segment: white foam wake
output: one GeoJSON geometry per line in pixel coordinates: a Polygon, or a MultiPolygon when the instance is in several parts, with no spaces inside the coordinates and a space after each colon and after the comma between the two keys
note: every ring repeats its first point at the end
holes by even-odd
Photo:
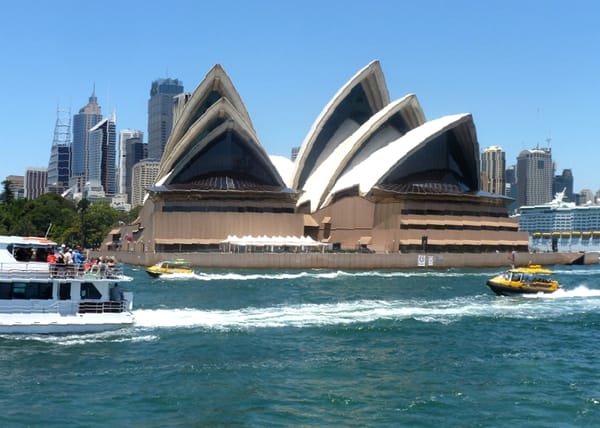
{"type": "Polygon", "coordinates": [[[378,321],[400,321],[411,319],[424,322],[452,323],[467,317],[542,319],[562,316],[566,314],[593,312],[600,310],[600,290],[590,290],[583,286],[573,290],[561,290],[561,294],[527,296],[531,298],[500,298],[486,294],[477,296],[435,301],[405,300],[363,300],[335,303],[286,305],[261,308],[252,307],[230,310],[209,310],[189,308],[176,309],[134,310],[136,328],[201,328],[209,330],[244,330],[262,328],[276,328],[289,327],[300,328],[367,323],[378,321]],[[545,299],[556,299],[553,303],[545,299]]]}
{"type": "Polygon", "coordinates": [[[205,273],[205,272],[190,274],[186,274],[186,276],[173,275],[171,279],[184,278],[188,279],[192,278],[203,281],[214,281],[227,280],[248,281],[260,279],[267,280],[292,280],[305,278],[324,279],[333,279],[357,277],[372,277],[385,278],[434,277],[443,278],[448,277],[450,278],[472,276],[481,277],[488,277],[492,275],[488,272],[472,272],[438,271],[427,270],[417,271],[346,271],[320,271],[315,271],[286,272],[270,273],[239,273],[233,272],[217,273],[205,273]]]}

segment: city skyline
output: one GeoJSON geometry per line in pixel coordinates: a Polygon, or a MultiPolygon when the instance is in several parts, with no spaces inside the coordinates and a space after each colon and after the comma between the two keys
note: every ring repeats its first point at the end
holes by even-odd
{"type": "Polygon", "coordinates": [[[300,5],[263,1],[256,3],[230,2],[228,6],[181,1],[177,5],[185,12],[186,22],[199,22],[200,34],[187,24],[173,25],[161,33],[156,25],[165,13],[147,2],[108,3],[116,12],[111,23],[86,18],[94,13],[91,5],[70,9],[71,2],[59,1],[51,4],[23,3],[6,5],[7,24],[0,30],[7,66],[0,71],[5,87],[0,113],[4,145],[31,150],[14,150],[0,162],[0,176],[23,175],[26,167],[47,167],[50,154],[57,107],[74,111],[85,103],[93,88],[107,116],[116,111],[118,129],[147,129],[147,106],[151,81],[167,77],[182,80],[186,92],[192,92],[214,64],[222,64],[241,94],[262,145],[269,154],[290,157],[292,148],[301,144],[323,105],[350,76],[371,60],[379,60],[388,78],[390,97],[397,98],[415,92],[431,120],[454,112],[472,112],[481,149],[496,145],[505,149],[507,166],[513,165],[520,151],[550,145],[558,174],[565,168],[573,171],[575,190],[600,188],[593,157],[584,155],[597,137],[595,101],[599,94],[597,59],[592,56],[599,37],[594,20],[599,6],[588,0],[572,5],[557,1],[545,1],[488,3],[431,1],[412,4],[379,2],[366,8],[362,2],[327,3],[305,2],[300,5]],[[209,17],[228,12],[228,27],[209,17]],[[39,13],[29,13],[33,6],[39,13]]]}

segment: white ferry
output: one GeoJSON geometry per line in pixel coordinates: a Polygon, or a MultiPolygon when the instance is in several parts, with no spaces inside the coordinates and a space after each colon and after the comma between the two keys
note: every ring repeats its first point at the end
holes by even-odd
{"type": "Polygon", "coordinates": [[[578,206],[574,203],[564,201],[564,191],[557,193],[552,201],[546,204],[519,207],[520,212],[516,217],[519,222],[519,230],[529,232],[529,247],[531,251],[548,252],[595,252],[600,251],[600,205],[589,204],[578,206]]]}
{"type": "Polygon", "coordinates": [[[133,278],[123,275],[120,268],[96,265],[87,270],[81,265],[48,263],[47,255],[55,251],[57,244],[44,238],[9,236],[0,236],[0,334],[17,333],[86,333],[117,329],[133,325],[134,319],[132,312],[133,293],[129,291],[122,291],[119,283],[132,280],[133,278]]]}

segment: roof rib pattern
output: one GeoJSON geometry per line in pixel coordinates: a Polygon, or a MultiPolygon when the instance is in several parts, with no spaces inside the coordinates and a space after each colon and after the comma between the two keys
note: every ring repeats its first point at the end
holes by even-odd
{"type": "Polygon", "coordinates": [[[366,196],[374,189],[407,193],[416,189],[421,191],[466,192],[479,190],[479,148],[471,114],[451,115],[427,122],[416,96],[412,94],[390,103],[379,62],[374,61],[360,71],[343,86],[323,110],[313,125],[300,148],[291,182],[293,187],[303,192],[297,202],[298,206],[309,203],[311,213],[324,208],[338,197],[355,194],[366,196]]]}
{"type": "Polygon", "coordinates": [[[322,111],[312,126],[303,143],[297,156],[291,184],[293,188],[302,189],[309,176],[318,165],[320,157],[324,153],[332,152],[337,144],[350,135],[373,115],[389,103],[389,96],[379,61],[373,61],[361,70],[344,85],[322,111]]]}
{"type": "MultiPolygon", "coordinates": [[[[259,142],[248,113],[229,78],[220,65],[216,65],[207,75],[180,110],[160,165],[157,185],[164,187],[184,187],[193,188],[194,183],[202,183],[197,190],[204,190],[208,183],[221,183],[220,176],[245,183],[243,187],[248,188],[252,182],[259,186],[284,189],[286,185],[264,149],[259,142]]],[[[236,186],[226,186],[227,190],[236,186]]]]}
{"type": "Polygon", "coordinates": [[[377,185],[408,183],[418,185],[434,182],[440,184],[451,184],[463,191],[478,191],[479,183],[477,160],[478,146],[471,114],[459,114],[447,116],[424,123],[386,146],[374,152],[366,159],[345,172],[339,179],[326,197],[324,205],[330,204],[336,193],[343,192],[356,187],[360,195],[365,196],[377,185]]]}
{"type": "Polygon", "coordinates": [[[419,126],[425,122],[422,110],[415,95],[411,94],[389,104],[370,118],[358,129],[347,138],[336,146],[332,152],[318,164],[306,181],[303,194],[298,201],[299,205],[309,201],[313,212],[320,208],[325,198],[334,185],[339,176],[354,163],[359,163],[373,152],[395,140],[410,130],[419,126]]]}

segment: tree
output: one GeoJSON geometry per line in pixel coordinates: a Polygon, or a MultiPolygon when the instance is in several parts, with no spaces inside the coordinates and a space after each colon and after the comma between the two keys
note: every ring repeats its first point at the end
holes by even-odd
{"type": "Polygon", "coordinates": [[[45,236],[48,231],[50,231],[49,238],[58,241],[66,242],[70,238],[71,230],[75,223],[75,207],[73,203],[57,194],[53,193],[46,193],[33,200],[18,200],[19,204],[12,205],[21,205],[21,209],[13,211],[13,223],[10,229],[11,234],[23,236],[45,236]]]}
{"type": "Polygon", "coordinates": [[[80,235],[81,245],[85,248],[87,248],[86,235],[86,229],[85,216],[86,212],[90,205],[90,201],[83,197],[77,204],[77,210],[80,214],[81,218],[80,227],[80,235]]]}
{"type": "Polygon", "coordinates": [[[86,243],[93,248],[98,248],[111,229],[121,221],[124,214],[111,207],[108,202],[102,202],[98,201],[91,204],[87,210],[85,221],[86,221],[86,243]]]}
{"type": "Polygon", "coordinates": [[[10,189],[10,185],[12,184],[10,180],[5,180],[2,182],[3,188],[3,192],[1,196],[1,199],[4,204],[9,204],[14,200],[14,196],[12,190],[10,189]]]}

